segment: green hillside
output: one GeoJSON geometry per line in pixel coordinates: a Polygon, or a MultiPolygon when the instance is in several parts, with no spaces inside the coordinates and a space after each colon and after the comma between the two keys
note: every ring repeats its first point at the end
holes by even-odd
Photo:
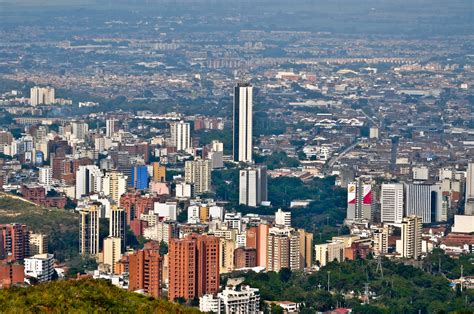
{"type": "Polygon", "coordinates": [[[53,282],[25,288],[13,288],[4,290],[0,290],[0,312],[5,313],[42,313],[46,312],[53,313],[184,313],[200,313],[197,309],[183,307],[164,300],[155,299],[123,290],[110,284],[107,280],[99,280],[86,279],[84,280],[62,281],[53,282]]]}
{"type": "Polygon", "coordinates": [[[13,223],[22,223],[28,225],[33,232],[42,233],[48,235],[49,251],[54,254],[57,259],[62,260],[72,256],[77,255],[78,249],[79,219],[79,214],[67,210],[54,208],[46,208],[39,206],[33,204],[5,193],[0,193],[0,224],[13,223]]]}

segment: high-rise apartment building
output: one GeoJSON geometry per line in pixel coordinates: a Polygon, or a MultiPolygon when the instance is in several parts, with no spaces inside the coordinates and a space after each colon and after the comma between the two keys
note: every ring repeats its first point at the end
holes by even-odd
{"type": "Polygon", "coordinates": [[[347,219],[350,220],[357,220],[364,219],[372,221],[374,212],[374,199],[372,196],[372,182],[370,178],[364,178],[360,177],[355,182],[348,184],[348,192],[347,219]]]}
{"type": "Polygon", "coordinates": [[[43,234],[35,233],[30,233],[29,239],[30,247],[30,255],[32,255],[43,254],[48,253],[48,245],[47,236],[43,234]]]}
{"type": "Polygon", "coordinates": [[[80,232],[79,236],[80,244],[79,242],[80,252],[83,255],[96,255],[99,251],[99,228],[100,204],[89,204],[79,209],[80,216],[80,232]]]}
{"type": "Polygon", "coordinates": [[[122,173],[118,171],[114,170],[106,171],[105,174],[102,178],[102,191],[105,196],[109,196],[118,205],[120,205],[120,197],[126,192],[127,184],[127,177],[122,173]]]}
{"type": "Polygon", "coordinates": [[[110,269],[110,273],[116,273],[115,271],[115,267],[116,263],[120,260],[121,256],[121,239],[117,237],[113,237],[109,236],[109,237],[105,238],[103,244],[103,256],[104,264],[108,265],[110,269]]]}
{"type": "Polygon", "coordinates": [[[256,267],[257,265],[257,251],[255,248],[249,247],[240,247],[235,250],[234,255],[234,269],[249,268],[256,267]]]}
{"type": "Polygon", "coordinates": [[[465,201],[465,205],[464,214],[467,215],[474,215],[474,162],[469,162],[466,175],[466,186],[465,201]]]}
{"type": "Polygon", "coordinates": [[[344,261],[344,250],[345,246],[344,242],[329,242],[331,243],[319,244],[315,245],[315,260],[317,264],[322,267],[335,260],[340,262],[344,261]]]}
{"type": "Polygon", "coordinates": [[[9,261],[21,261],[26,257],[30,256],[30,248],[29,231],[27,226],[22,224],[5,224],[0,226],[0,259],[6,259],[9,261]]]}
{"type": "Polygon", "coordinates": [[[290,227],[291,225],[291,212],[284,212],[280,207],[275,214],[275,225],[278,226],[283,226],[290,227]]]}
{"type": "Polygon", "coordinates": [[[299,250],[300,256],[301,268],[304,268],[311,267],[313,263],[313,234],[307,232],[303,229],[298,229],[297,231],[299,235],[299,250]]]}
{"type": "Polygon", "coordinates": [[[211,162],[208,160],[197,159],[192,161],[185,161],[185,182],[187,183],[194,184],[194,190],[196,194],[201,194],[210,191],[211,183],[211,162]]]}
{"type": "Polygon", "coordinates": [[[401,223],[402,219],[404,215],[404,188],[403,184],[382,184],[381,191],[381,222],[388,223],[401,223]]]}
{"type": "Polygon", "coordinates": [[[192,147],[191,143],[190,128],[190,124],[183,121],[179,121],[181,122],[174,122],[170,124],[171,138],[171,142],[172,146],[176,148],[178,151],[182,151],[192,147]]]}
{"type": "Polygon", "coordinates": [[[89,130],[88,124],[84,122],[74,122],[70,125],[72,125],[72,134],[76,139],[80,140],[84,140],[87,138],[89,130]]]}
{"type": "Polygon", "coordinates": [[[180,296],[188,300],[196,297],[200,297],[208,293],[217,293],[219,289],[219,238],[212,236],[193,234],[181,239],[171,239],[169,246],[169,258],[171,262],[169,268],[169,288],[168,295],[170,300],[174,300],[180,296]]]}
{"type": "Polygon", "coordinates": [[[405,217],[402,222],[401,233],[401,245],[402,243],[401,252],[401,256],[405,258],[418,258],[422,253],[422,218],[418,216],[412,215],[411,216],[405,217]]]}
{"type": "Polygon", "coordinates": [[[132,186],[138,190],[143,190],[148,188],[149,182],[149,175],[148,170],[146,165],[135,165],[132,170],[132,186]]]}
{"type": "Polygon", "coordinates": [[[110,138],[115,136],[115,124],[116,120],[113,118],[106,120],[106,137],[110,138]]]}
{"type": "Polygon", "coordinates": [[[49,190],[51,188],[52,184],[52,168],[49,166],[45,166],[43,167],[39,167],[39,171],[38,178],[39,184],[45,188],[47,190],[49,190]]]}
{"type": "Polygon", "coordinates": [[[243,204],[248,206],[255,207],[259,206],[262,202],[267,201],[267,172],[266,166],[259,166],[240,170],[239,183],[239,204],[243,204]]]}
{"type": "Polygon", "coordinates": [[[129,255],[129,290],[132,291],[142,290],[147,294],[156,298],[160,297],[162,293],[162,282],[163,260],[159,253],[159,252],[149,249],[141,250],[129,255]]]}
{"type": "Polygon", "coordinates": [[[79,166],[79,167],[76,173],[76,199],[86,196],[92,193],[101,191],[102,187],[102,172],[98,166],[92,165],[88,165],[84,166],[79,166]]]}
{"type": "Polygon", "coordinates": [[[166,182],[166,166],[162,165],[159,165],[161,164],[157,162],[153,162],[152,165],[153,173],[153,177],[152,175],[153,182],[166,182]]]}
{"type": "Polygon", "coordinates": [[[32,106],[43,105],[41,104],[47,105],[54,104],[55,102],[55,92],[54,88],[48,87],[40,87],[36,86],[30,89],[30,103],[32,106]]]}
{"type": "Polygon", "coordinates": [[[220,271],[220,274],[229,273],[233,271],[234,269],[234,252],[236,248],[236,244],[235,240],[231,239],[220,238],[219,251],[220,263],[219,267],[220,271]]]}
{"type": "Polygon", "coordinates": [[[259,224],[257,228],[257,245],[256,250],[257,248],[257,266],[264,267],[268,266],[267,265],[268,245],[268,237],[270,226],[266,224],[259,224]]]}
{"type": "Polygon", "coordinates": [[[46,253],[44,254],[38,254],[25,259],[25,265],[24,267],[25,277],[31,277],[36,279],[40,283],[50,281],[53,279],[53,275],[55,271],[54,268],[54,255],[46,253]]]}
{"type": "Polygon", "coordinates": [[[292,228],[281,226],[279,227],[274,227],[269,229],[267,244],[267,266],[266,264],[267,271],[273,271],[278,272],[283,268],[288,268],[292,270],[301,270],[299,234],[292,228]]]}
{"type": "Polygon", "coordinates": [[[411,183],[405,185],[406,191],[406,197],[405,201],[406,207],[406,216],[415,215],[421,217],[423,223],[429,223],[437,221],[437,213],[442,205],[442,196],[441,191],[438,190],[436,185],[411,183]]]}
{"type": "Polygon", "coordinates": [[[233,118],[233,160],[237,162],[244,162],[249,163],[253,161],[252,152],[253,147],[252,143],[253,129],[253,87],[247,83],[239,83],[234,89],[233,118]]]}
{"type": "Polygon", "coordinates": [[[125,209],[120,207],[116,205],[111,205],[110,211],[109,228],[109,237],[119,238],[121,241],[121,253],[125,252],[126,244],[126,239],[125,235],[126,227],[126,214],[125,209]]]}
{"type": "Polygon", "coordinates": [[[210,312],[215,313],[238,313],[242,314],[247,313],[260,313],[260,294],[259,289],[253,288],[249,286],[238,286],[228,286],[220,293],[215,296],[211,294],[207,294],[201,297],[199,301],[199,310],[206,313],[210,312]]]}
{"type": "Polygon", "coordinates": [[[384,225],[383,227],[376,230],[374,230],[373,239],[373,250],[375,255],[383,255],[388,253],[388,245],[389,231],[390,231],[388,225],[384,225]]]}

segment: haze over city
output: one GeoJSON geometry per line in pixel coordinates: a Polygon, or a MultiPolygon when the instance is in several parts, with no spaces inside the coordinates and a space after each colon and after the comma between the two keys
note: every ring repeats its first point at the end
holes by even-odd
{"type": "Polygon", "coordinates": [[[77,0],[0,0],[0,308],[5,312],[212,313],[474,313],[474,8],[473,1],[388,0],[292,0],[77,0]]]}

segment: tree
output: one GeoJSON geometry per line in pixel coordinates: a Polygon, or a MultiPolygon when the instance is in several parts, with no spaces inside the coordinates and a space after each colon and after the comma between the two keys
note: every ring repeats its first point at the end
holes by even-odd
{"type": "Polygon", "coordinates": [[[291,277],[292,273],[292,271],[288,268],[283,268],[278,272],[280,281],[285,282],[285,283],[289,281],[291,277]]]}
{"type": "Polygon", "coordinates": [[[159,252],[161,256],[163,256],[167,254],[168,252],[168,244],[166,242],[162,241],[161,241],[159,245],[159,252]]]}

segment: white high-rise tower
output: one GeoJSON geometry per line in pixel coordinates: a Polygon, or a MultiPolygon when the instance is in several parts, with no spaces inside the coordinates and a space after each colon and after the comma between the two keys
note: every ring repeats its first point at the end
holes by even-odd
{"type": "Polygon", "coordinates": [[[474,215],[474,162],[470,162],[468,165],[466,176],[466,186],[465,205],[465,209],[464,214],[467,215],[474,215]]]}
{"type": "Polygon", "coordinates": [[[115,124],[116,120],[113,118],[106,120],[106,137],[112,138],[115,134],[115,124]]]}
{"type": "Polygon", "coordinates": [[[191,147],[190,126],[190,124],[183,121],[179,121],[181,122],[175,122],[171,123],[170,127],[171,135],[171,141],[173,146],[179,151],[185,150],[191,147]]]}
{"type": "Polygon", "coordinates": [[[239,83],[234,89],[233,121],[233,160],[239,162],[239,161],[248,163],[252,162],[252,150],[253,146],[252,143],[253,129],[252,125],[253,121],[252,117],[253,115],[253,87],[247,83],[239,83]]]}
{"type": "Polygon", "coordinates": [[[381,222],[397,223],[401,223],[403,218],[404,210],[404,188],[403,184],[382,184],[381,191],[381,222]]]}

